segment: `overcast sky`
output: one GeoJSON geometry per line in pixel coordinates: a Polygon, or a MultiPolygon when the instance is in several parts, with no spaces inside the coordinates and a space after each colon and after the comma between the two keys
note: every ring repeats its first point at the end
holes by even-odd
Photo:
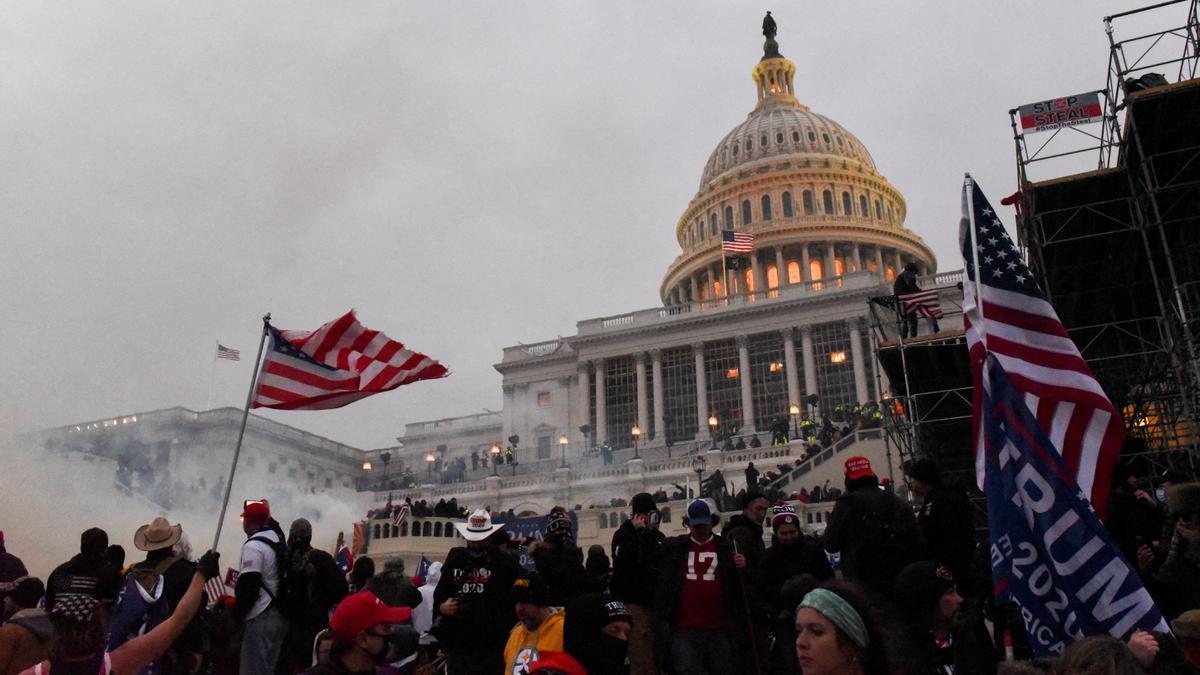
{"type": "MultiPolygon", "coordinates": [[[[0,294],[5,340],[0,430],[9,433],[178,405],[199,409],[208,401],[216,340],[242,351],[241,363],[218,362],[212,384],[214,406],[244,404],[263,312],[272,311],[277,327],[309,330],[355,307],[362,322],[448,364],[450,378],[416,384],[330,412],[267,412],[267,416],[362,448],[390,445],[408,422],[500,408],[500,377],[492,367],[506,345],[573,334],[578,320],[655,306],[662,273],[679,251],[673,232],[713,147],[755,104],[750,71],[761,55],[760,18],[770,8],[778,21],[781,52],[796,63],[798,99],[845,126],[869,147],[880,170],[907,198],[908,226],[932,245],[943,271],[960,267],[955,248],[962,173],[972,171],[995,203],[1016,188],[1009,107],[1103,87],[1108,52],[1101,17],[1134,6],[1129,0],[1056,2],[793,2],[775,5],[731,1],[627,2],[57,2],[0,0],[0,226],[3,236],[0,294]]],[[[1182,23],[1183,8],[1165,16],[1182,23]]]]}

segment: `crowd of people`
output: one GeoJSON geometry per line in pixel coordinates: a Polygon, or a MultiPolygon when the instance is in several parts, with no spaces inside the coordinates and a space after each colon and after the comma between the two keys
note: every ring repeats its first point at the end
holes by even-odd
{"type": "Polygon", "coordinates": [[[42,577],[30,575],[18,557],[6,551],[0,533],[0,675],[189,674],[482,674],[839,674],[1200,673],[1200,484],[1171,471],[1159,478],[1160,491],[1147,491],[1133,478],[1120,473],[1109,508],[1109,527],[1169,620],[1174,634],[1137,632],[1127,636],[1086,636],[1053,660],[1031,658],[1018,614],[993,602],[987,550],[978,539],[967,494],[943,480],[937,465],[927,460],[908,463],[904,470],[917,508],[884,488],[867,458],[856,456],[845,460],[843,486],[821,536],[807,534],[794,507],[750,488],[738,494],[738,512],[723,522],[715,501],[695,498],[685,509],[686,534],[667,538],[657,495],[640,492],[628,500],[628,517],[613,533],[610,547],[579,548],[574,519],[560,506],[549,512],[538,538],[515,540],[489,509],[476,510],[454,525],[463,543],[413,578],[400,559],[388,560],[378,573],[372,558],[316,550],[308,520],[296,518],[285,533],[265,501],[246,502],[241,515],[245,539],[230,587],[219,581],[219,556],[211,551],[194,560],[182,527],[160,517],[134,531],[133,544],[145,558],[127,565],[124,551],[96,527],[81,532],[79,553],[42,577]],[[520,552],[533,561],[522,567],[520,552]]]}

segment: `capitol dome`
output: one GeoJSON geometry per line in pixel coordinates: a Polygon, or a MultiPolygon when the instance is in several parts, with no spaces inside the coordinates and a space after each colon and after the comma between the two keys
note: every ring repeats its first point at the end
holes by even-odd
{"type": "Polygon", "coordinates": [[[780,54],[778,44],[770,37],[751,75],[757,89],[757,103],[747,117],[720,140],[704,166],[697,192],[675,226],[682,253],[669,266],[659,292],[665,305],[678,305],[735,296],[748,301],[772,298],[792,286],[815,292],[842,285],[844,275],[866,272],[876,275],[879,284],[891,279],[908,263],[915,263],[921,275],[936,271],[936,259],[927,244],[904,225],[907,207],[903,196],[878,170],[864,143],[836,121],[813,111],[796,99],[793,84],[796,66],[780,54]],[[721,241],[736,234],[746,252],[736,257],[746,263],[742,269],[728,270],[721,241]]]}

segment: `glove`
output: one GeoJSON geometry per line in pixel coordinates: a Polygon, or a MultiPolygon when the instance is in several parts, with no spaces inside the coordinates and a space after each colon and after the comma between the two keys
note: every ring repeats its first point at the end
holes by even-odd
{"type": "Polygon", "coordinates": [[[197,570],[201,572],[207,581],[220,575],[219,557],[220,553],[210,550],[201,556],[197,563],[197,570]]]}

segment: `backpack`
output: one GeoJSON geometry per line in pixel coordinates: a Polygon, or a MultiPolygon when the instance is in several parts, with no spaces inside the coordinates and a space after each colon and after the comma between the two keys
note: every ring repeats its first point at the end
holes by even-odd
{"type": "Polygon", "coordinates": [[[307,595],[303,583],[303,577],[292,574],[289,549],[283,541],[276,541],[260,536],[253,536],[247,541],[257,541],[268,545],[274,553],[277,573],[279,580],[279,586],[275,593],[271,592],[264,583],[261,589],[271,598],[271,604],[276,606],[289,621],[298,616],[304,609],[307,595]]]}
{"type": "MultiPolygon", "coordinates": [[[[162,575],[179,559],[170,555],[152,568],[134,569],[127,573],[124,585],[119,595],[110,624],[110,636],[108,650],[112,651],[134,637],[145,634],[167,619],[174,610],[163,597],[165,581],[162,575]]],[[[140,672],[146,675],[156,673],[156,664],[152,663],[140,672]]]]}

